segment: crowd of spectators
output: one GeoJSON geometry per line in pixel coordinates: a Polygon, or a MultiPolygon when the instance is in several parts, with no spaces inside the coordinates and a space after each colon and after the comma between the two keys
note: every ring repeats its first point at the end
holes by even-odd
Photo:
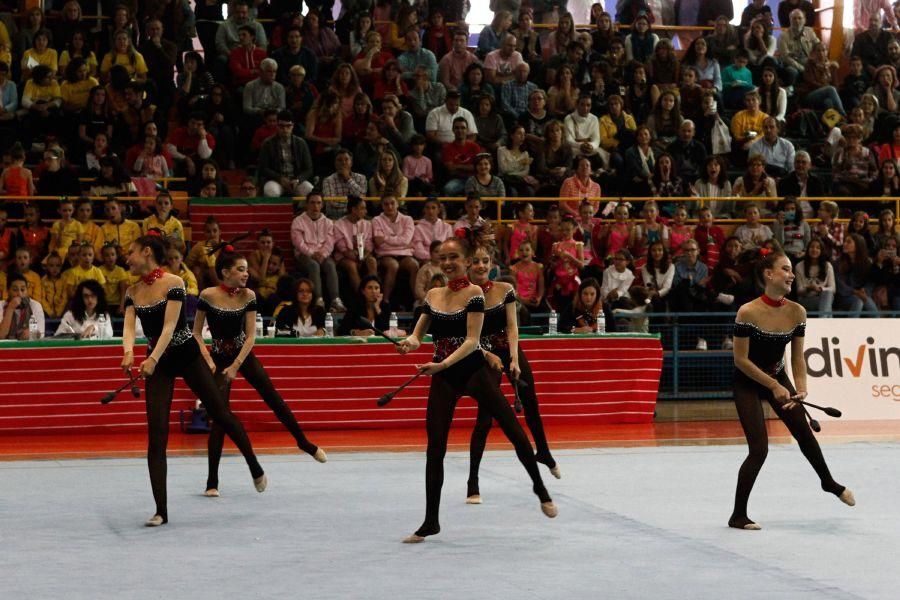
{"type": "Polygon", "coordinates": [[[832,61],[818,34],[815,11],[807,0],[782,0],[775,19],[765,0],[751,0],[735,28],[731,2],[618,2],[615,18],[599,2],[591,7],[589,28],[577,28],[563,1],[495,1],[493,22],[478,33],[460,27],[467,2],[344,2],[332,23],[330,2],[310,2],[306,15],[279,3],[229,2],[207,0],[192,7],[184,0],[102,6],[109,19],[83,17],[84,3],[69,1],[0,21],[0,147],[3,153],[0,193],[8,197],[65,196],[51,216],[45,203],[10,202],[0,215],[0,258],[8,267],[3,287],[15,309],[3,311],[0,337],[23,337],[34,314],[63,319],[60,332],[82,334],[71,323],[87,323],[104,304],[114,317],[130,279],[122,264],[130,242],[142,231],[158,227],[172,242],[168,268],[184,276],[190,294],[218,282],[205,249],[223,237],[214,218],[204,226],[205,242],[189,247],[168,193],[155,194],[160,178],[184,176],[189,195],[228,196],[221,170],[244,169],[241,196],[302,197],[291,231],[292,248],[274,248],[271,235],[261,237],[250,268],[269,315],[289,305],[307,325],[292,330],[320,332],[325,309],[381,317],[381,308],[413,310],[429,286],[441,284],[432,246],[460,229],[472,229],[494,250],[499,276],[512,278],[530,312],[563,311],[574,331],[594,328],[601,309],[612,327],[637,320],[633,311],[726,311],[759,292],[752,269],[761,247],[778,244],[792,257],[798,272],[796,298],[822,314],[898,309],[896,231],[891,207],[900,189],[899,8],[861,0],[854,2],[857,31],[845,66],[832,61]],[[508,228],[483,218],[480,198],[511,198],[515,221],[508,228]],[[448,206],[405,198],[466,195],[465,211],[447,216],[448,206]],[[671,35],[655,25],[711,25],[712,29],[671,35]],[[863,203],[806,200],[827,195],[873,197],[863,203]],[[724,218],[745,220],[728,237],[715,222],[724,218]],[[558,206],[514,200],[533,196],[561,196],[558,206]],[[603,197],[656,197],[656,202],[601,202],[603,197]],[[157,196],[153,204],[120,201],[127,195],[157,196]],[[77,199],[83,194],[110,198],[103,202],[77,199]],[[58,216],[49,229],[41,220],[58,216]]]}

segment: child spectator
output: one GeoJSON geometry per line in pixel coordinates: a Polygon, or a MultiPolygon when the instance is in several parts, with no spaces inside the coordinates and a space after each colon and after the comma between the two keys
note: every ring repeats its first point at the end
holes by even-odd
{"type": "Polygon", "coordinates": [[[725,238],[724,232],[720,226],[714,224],[714,220],[713,213],[710,207],[705,206],[698,212],[698,224],[694,231],[693,237],[697,242],[700,249],[700,256],[702,261],[706,264],[709,269],[714,269],[719,261],[720,251],[724,244],[725,238]]]}
{"type": "Polygon", "coordinates": [[[28,297],[42,304],[43,301],[43,288],[40,275],[30,268],[33,265],[30,250],[26,247],[16,249],[14,256],[14,263],[16,271],[27,281],[28,297]]]}
{"type": "Polygon", "coordinates": [[[103,246],[100,253],[101,261],[99,268],[105,279],[104,290],[105,298],[110,310],[117,314],[122,314],[124,310],[124,300],[126,288],[133,282],[124,268],[118,265],[118,253],[115,244],[110,243],[103,246]]]}
{"type": "Polygon", "coordinates": [[[31,170],[24,166],[26,155],[21,143],[17,141],[9,151],[12,164],[4,169],[0,175],[0,188],[5,195],[10,196],[21,197],[34,196],[36,191],[31,170]]]}
{"type": "Polygon", "coordinates": [[[94,252],[92,247],[83,243],[79,248],[77,255],[78,259],[77,263],[63,274],[63,279],[66,296],[70,302],[78,284],[85,280],[92,279],[105,286],[106,280],[100,268],[94,265],[94,252]]]}
{"type": "Polygon", "coordinates": [[[271,254],[263,265],[264,269],[261,273],[256,290],[258,296],[262,299],[264,307],[269,305],[267,302],[276,297],[275,292],[277,291],[278,283],[285,275],[283,256],[281,248],[272,248],[271,254]]]}
{"type": "Polygon", "coordinates": [[[421,219],[416,222],[415,231],[413,237],[413,255],[420,262],[428,261],[431,255],[430,248],[433,241],[443,242],[453,235],[453,228],[444,219],[446,210],[437,198],[428,198],[424,205],[421,219]]]}
{"type": "Polygon", "coordinates": [[[278,111],[274,109],[266,109],[263,114],[263,122],[254,132],[251,142],[251,149],[254,153],[258,153],[264,141],[274,135],[278,132],[278,111]]]}
{"type": "Polygon", "coordinates": [[[434,277],[441,274],[439,251],[442,241],[435,240],[431,242],[429,249],[430,254],[429,261],[423,264],[417,271],[414,288],[415,306],[417,307],[424,302],[425,296],[432,286],[431,283],[434,277]]]}
{"type": "Polygon", "coordinates": [[[673,221],[669,229],[670,233],[669,240],[673,256],[680,256],[682,249],[682,244],[689,239],[693,239],[693,227],[687,224],[687,210],[684,204],[678,204],[673,214],[673,221]]]}
{"type": "Polygon", "coordinates": [[[49,252],[64,256],[73,242],[81,242],[83,237],[84,231],[82,225],[72,217],[75,209],[73,201],[67,198],[64,198],[59,202],[58,211],[60,219],[51,226],[49,252]]]}
{"type": "Polygon", "coordinates": [[[93,203],[88,197],[83,197],[78,199],[76,203],[75,218],[81,225],[83,230],[82,241],[91,245],[95,251],[95,256],[100,256],[103,245],[103,234],[100,227],[93,220],[93,203]]]}
{"type": "Polygon", "coordinates": [[[526,239],[520,242],[517,248],[517,254],[518,260],[509,268],[516,280],[517,299],[530,311],[536,311],[541,307],[545,292],[545,282],[543,265],[534,261],[534,243],[526,239]]]}
{"type": "Polygon", "coordinates": [[[557,204],[553,204],[548,207],[545,221],[545,225],[540,228],[538,235],[537,255],[543,262],[547,262],[550,258],[550,254],[553,244],[557,242],[561,237],[560,225],[561,223],[561,210],[557,204]]]}
{"type": "Polygon", "coordinates": [[[827,200],[820,203],[818,212],[819,222],[812,231],[812,237],[820,239],[824,246],[826,258],[832,262],[836,262],[840,256],[842,250],[844,237],[844,230],[843,225],[836,220],[839,213],[839,208],[836,202],[827,200]]]}
{"type": "Polygon", "coordinates": [[[211,252],[212,248],[221,243],[221,231],[219,223],[214,216],[208,216],[204,225],[204,242],[195,244],[191,249],[185,262],[194,275],[199,286],[203,289],[220,284],[219,280],[215,270],[215,263],[218,253],[211,252]]]}
{"type": "Polygon", "coordinates": [[[167,243],[171,244],[180,248],[183,253],[185,246],[185,238],[183,225],[179,219],[172,214],[173,206],[173,200],[171,194],[167,191],[161,191],[156,195],[155,204],[155,214],[145,218],[142,224],[142,231],[145,235],[150,229],[158,229],[163,233],[167,243]]]}
{"type": "MultiPolygon", "coordinates": [[[[251,286],[256,286],[269,274],[268,263],[275,248],[273,235],[266,227],[258,234],[257,241],[257,248],[248,255],[248,271],[250,275],[250,282],[251,286]]],[[[284,275],[283,268],[278,268],[278,276],[284,275]]],[[[274,292],[274,284],[277,279],[273,282],[272,289],[274,292]]]]}
{"type": "Polygon", "coordinates": [[[104,213],[108,220],[101,227],[104,244],[111,243],[115,244],[119,256],[123,258],[133,242],[142,235],[141,227],[136,222],[125,219],[122,206],[116,198],[110,196],[104,204],[104,213]]]}
{"type": "MultiPolygon", "coordinates": [[[[642,257],[646,256],[650,244],[658,241],[669,242],[669,229],[660,219],[659,208],[655,201],[649,201],[644,204],[642,212],[645,222],[635,225],[631,230],[631,238],[628,245],[633,249],[635,256],[642,257]]],[[[609,254],[614,254],[619,248],[609,249],[609,254]]]]}
{"type": "Polygon", "coordinates": [[[198,285],[197,280],[191,270],[185,267],[183,253],[177,246],[170,245],[166,253],[166,264],[162,270],[178,276],[184,281],[186,293],[186,308],[190,316],[195,313],[200,291],[198,285]]]}
{"type": "Polygon", "coordinates": [[[41,284],[43,296],[42,307],[47,317],[54,319],[61,317],[68,303],[68,299],[65,293],[65,287],[61,275],[63,262],[62,258],[55,254],[48,256],[44,266],[45,274],[41,279],[41,284]]]}
{"type": "Polygon", "coordinates": [[[510,234],[507,238],[508,243],[506,253],[509,265],[518,260],[519,254],[518,249],[521,244],[526,241],[530,242],[533,250],[537,245],[538,235],[538,227],[530,222],[534,219],[534,208],[529,202],[524,202],[516,205],[515,211],[516,219],[511,228],[510,234]]]}
{"type": "Polygon", "coordinates": [[[78,284],[71,302],[71,308],[64,314],[54,335],[74,334],[78,339],[109,339],[113,337],[112,323],[107,307],[104,289],[96,280],[85,280],[78,284]]]}
{"type": "Polygon", "coordinates": [[[7,300],[0,305],[0,339],[13,340],[29,340],[33,338],[30,329],[30,323],[32,319],[36,320],[37,327],[36,338],[40,339],[44,336],[45,328],[45,319],[42,305],[28,296],[28,281],[22,276],[14,272],[8,277],[7,286],[7,300]]]}
{"type": "Polygon", "coordinates": [[[758,206],[753,203],[748,203],[745,208],[745,222],[736,228],[734,234],[740,241],[744,250],[749,250],[754,251],[759,249],[765,241],[772,239],[773,235],[771,229],[760,221],[760,211],[758,206]]]}
{"type": "Polygon", "coordinates": [[[803,256],[811,237],[811,231],[809,225],[804,221],[802,211],[800,211],[795,198],[787,197],[780,204],[773,227],[774,238],[781,246],[788,257],[796,264],[803,256]]]}
{"type": "Polygon", "coordinates": [[[408,193],[412,196],[428,195],[434,190],[434,178],[431,159],[423,155],[426,143],[425,137],[417,133],[412,138],[410,142],[412,153],[403,158],[402,174],[409,180],[408,193]]]}
{"type": "Polygon", "coordinates": [[[577,226],[572,216],[565,216],[561,225],[562,238],[552,246],[552,257],[553,280],[548,299],[557,310],[561,309],[573,300],[581,281],[579,276],[581,270],[584,266],[584,243],[574,240],[574,234],[577,226]]]}

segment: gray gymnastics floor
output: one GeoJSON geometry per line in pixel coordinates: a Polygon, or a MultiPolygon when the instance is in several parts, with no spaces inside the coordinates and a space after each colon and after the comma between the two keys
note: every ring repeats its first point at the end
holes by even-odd
{"type": "Polygon", "coordinates": [[[0,597],[8,599],[189,598],[444,598],[463,599],[702,598],[729,599],[898,598],[900,585],[897,458],[900,445],[893,443],[850,443],[824,446],[835,478],[853,488],[859,504],[851,509],[818,489],[817,479],[795,446],[773,446],[751,500],[751,515],[765,527],[761,532],[727,529],[736,470],[745,453],[741,446],[574,450],[557,453],[564,479],[548,483],[561,512],[555,521],[543,517],[512,452],[488,452],[482,467],[483,506],[464,505],[467,456],[456,452],[448,456],[442,513],[443,533],[418,545],[402,545],[399,540],[420,524],[424,508],[422,453],[335,453],[325,466],[296,455],[261,456],[270,478],[270,490],[258,495],[240,458],[227,456],[222,467],[222,499],[204,499],[205,459],[194,457],[169,459],[169,525],[152,530],[141,524],[154,511],[143,459],[0,462],[0,597]]]}

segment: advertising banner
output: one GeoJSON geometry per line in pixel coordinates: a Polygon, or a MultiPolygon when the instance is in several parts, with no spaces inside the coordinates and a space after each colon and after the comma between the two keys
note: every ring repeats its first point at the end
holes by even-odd
{"type": "MultiPolygon", "coordinates": [[[[842,411],[844,420],[900,419],[900,324],[900,319],[862,319],[837,318],[833,319],[808,319],[804,353],[807,365],[809,401],[821,405],[833,406],[842,411]]],[[[817,412],[816,419],[831,419],[817,412]]]]}

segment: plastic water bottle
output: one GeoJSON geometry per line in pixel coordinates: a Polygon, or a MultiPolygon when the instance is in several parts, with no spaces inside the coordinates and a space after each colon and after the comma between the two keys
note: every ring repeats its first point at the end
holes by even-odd
{"type": "Polygon", "coordinates": [[[256,327],[255,335],[256,339],[260,339],[264,337],[264,323],[262,315],[257,311],[256,318],[256,324],[255,329],[256,327]]]}
{"type": "Polygon", "coordinates": [[[555,310],[551,310],[549,314],[548,325],[548,335],[554,335],[558,333],[558,328],[557,330],[558,322],[558,315],[555,310]]]}
{"type": "Polygon", "coordinates": [[[96,339],[101,340],[106,339],[106,335],[107,319],[106,313],[101,313],[98,318],[98,322],[96,335],[96,339]]]}
{"type": "Polygon", "coordinates": [[[330,312],[326,314],[325,321],[325,337],[331,338],[334,337],[334,322],[333,313],[330,312]]]}
{"type": "Polygon", "coordinates": [[[398,316],[396,312],[391,312],[389,319],[389,330],[391,335],[395,335],[398,328],[398,316]]]}
{"type": "Polygon", "coordinates": [[[29,335],[29,339],[36,340],[40,338],[40,335],[37,318],[33,313],[30,317],[28,325],[29,335]]]}
{"type": "Polygon", "coordinates": [[[602,334],[606,332],[606,324],[605,315],[603,311],[601,310],[597,318],[597,329],[596,334],[602,334]]]}

